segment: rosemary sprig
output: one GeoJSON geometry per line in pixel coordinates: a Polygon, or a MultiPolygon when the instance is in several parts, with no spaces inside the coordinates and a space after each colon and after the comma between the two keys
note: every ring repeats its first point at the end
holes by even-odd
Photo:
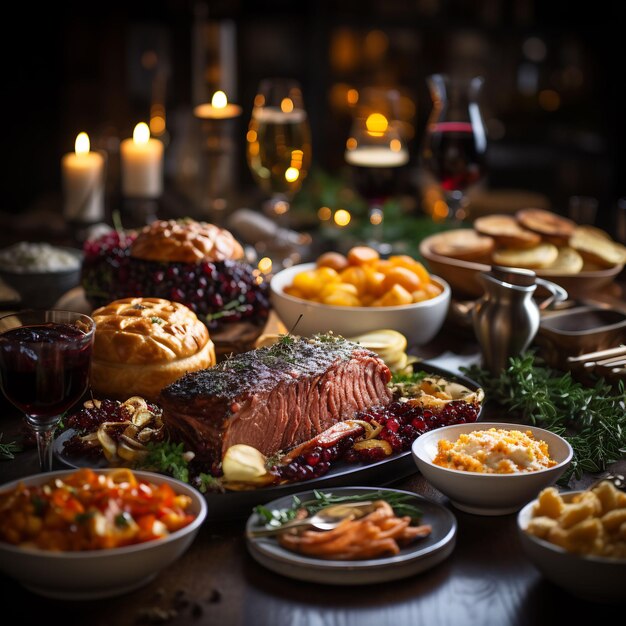
{"type": "Polygon", "coordinates": [[[566,485],[573,474],[579,479],[584,472],[596,473],[606,470],[607,466],[626,455],[626,402],[623,380],[614,387],[601,378],[591,388],[575,380],[569,372],[564,373],[547,366],[531,352],[511,359],[508,368],[495,378],[488,372],[475,365],[462,370],[484,387],[487,401],[500,405],[508,412],[518,415],[523,420],[561,435],[570,443],[574,452],[572,463],[559,482],[566,485]]]}
{"type": "Polygon", "coordinates": [[[22,451],[21,445],[16,442],[12,441],[13,442],[2,443],[3,433],[0,433],[0,460],[11,460],[15,458],[15,454],[22,451]]]}
{"type": "Polygon", "coordinates": [[[386,500],[398,516],[408,515],[414,524],[422,518],[422,512],[418,507],[408,502],[412,499],[412,495],[381,490],[348,496],[335,495],[314,490],[314,500],[301,501],[297,496],[293,496],[292,507],[278,510],[273,510],[261,505],[254,508],[254,512],[261,517],[266,525],[277,527],[295,518],[298,511],[304,508],[309,516],[313,515],[323,508],[331,505],[372,500],[386,500]]]}

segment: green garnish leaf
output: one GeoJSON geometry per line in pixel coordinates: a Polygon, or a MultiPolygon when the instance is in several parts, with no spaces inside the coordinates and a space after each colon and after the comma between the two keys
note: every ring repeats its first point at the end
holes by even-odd
{"type": "Polygon", "coordinates": [[[497,377],[476,365],[460,369],[482,385],[488,402],[494,402],[508,412],[519,416],[523,420],[564,437],[573,448],[574,456],[571,465],[557,483],[567,485],[572,475],[579,479],[584,472],[595,473],[605,471],[608,465],[626,456],[626,399],[623,380],[614,387],[603,379],[598,379],[593,386],[587,386],[574,379],[569,371],[565,373],[549,367],[531,351],[518,357],[510,359],[508,368],[497,377]]]}
{"type": "Polygon", "coordinates": [[[300,509],[305,509],[309,517],[327,506],[355,502],[374,500],[385,500],[392,508],[397,516],[410,516],[412,523],[418,522],[422,516],[421,510],[409,502],[414,498],[409,494],[400,493],[382,490],[370,491],[361,494],[345,496],[313,490],[314,500],[301,501],[297,496],[293,496],[291,507],[279,510],[271,509],[261,505],[254,508],[254,512],[263,520],[266,526],[279,527],[285,523],[294,519],[300,509]]]}

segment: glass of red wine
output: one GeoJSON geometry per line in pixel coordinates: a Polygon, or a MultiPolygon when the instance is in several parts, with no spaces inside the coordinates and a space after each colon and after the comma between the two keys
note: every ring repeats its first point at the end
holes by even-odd
{"type": "Polygon", "coordinates": [[[88,388],[95,324],[91,317],[77,312],[54,310],[27,310],[3,316],[0,320],[0,387],[9,401],[24,413],[26,422],[32,429],[36,437],[41,472],[52,470],[52,444],[55,430],[63,413],[79,401],[88,388]]]}
{"type": "Polygon", "coordinates": [[[481,76],[469,78],[454,77],[443,74],[433,74],[427,79],[433,105],[426,128],[422,152],[422,165],[440,186],[445,198],[448,209],[447,217],[460,221],[467,217],[467,200],[466,193],[468,189],[481,181],[485,175],[485,158],[487,143],[484,126],[478,100],[484,80],[481,76]]]}
{"type": "Polygon", "coordinates": [[[370,237],[365,243],[376,249],[382,254],[387,254],[392,251],[392,245],[383,239],[384,204],[399,192],[409,159],[409,153],[405,142],[399,129],[398,114],[399,93],[396,89],[369,88],[362,91],[347,141],[344,159],[350,169],[353,186],[357,193],[367,202],[370,237]]]}

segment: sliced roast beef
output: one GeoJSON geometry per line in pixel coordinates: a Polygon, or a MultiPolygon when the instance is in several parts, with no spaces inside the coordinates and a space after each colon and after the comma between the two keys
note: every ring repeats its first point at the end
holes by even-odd
{"type": "Polygon", "coordinates": [[[228,448],[235,444],[245,444],[255,447],[268,456],[287,450],[315,436],[339,421],[352,418],[356,412],[374,406],[387,404],[392,398],[388,383],[391,377],[390,370],[376,354],[350,341],[331,335],[321,335],[311,338],[283,337],[277,344],[233,356],[211,368],[187,374],[162,390],[159,403],[163,410],[163,417],[169,429],[176,431],[201,460],[212,463],[219,462],[228,448]]]}

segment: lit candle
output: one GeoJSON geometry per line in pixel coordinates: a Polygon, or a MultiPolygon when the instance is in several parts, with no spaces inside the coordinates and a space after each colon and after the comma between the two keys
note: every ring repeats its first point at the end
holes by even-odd
{"type": "Polygon", "coordinates": [[[91,223],[102,220],[104,216],[104,158],[102,154],[90,151],[90,142],[87,133],[81,132],[77,137],[75,143],[75,152],[63,155],[61,162],[64,201],[63,210],[65,218],[69,221],[91,223]]]}
{"type": "Polygon", "coordinates": [[[148,125],[142,122],[135,127],[132,138],[125,139],[121,142],[120,149],[122,172],[122,192],[125,197],[154,198],[158,197],[162,194],[163,184],[163,157],[164,147],[162,141],[150,137],[150,131],[148,125]]]}
{"type": "Polygon", "coordinates": [[[242,109],[239,105],[229,103],[226,94],[222,91],[216,91],[212,98],[211,103],[206,103],[199,105],[194,108],[194,113],[196,117],[203,119],[230,119],[241,115],[242,109]]]}

